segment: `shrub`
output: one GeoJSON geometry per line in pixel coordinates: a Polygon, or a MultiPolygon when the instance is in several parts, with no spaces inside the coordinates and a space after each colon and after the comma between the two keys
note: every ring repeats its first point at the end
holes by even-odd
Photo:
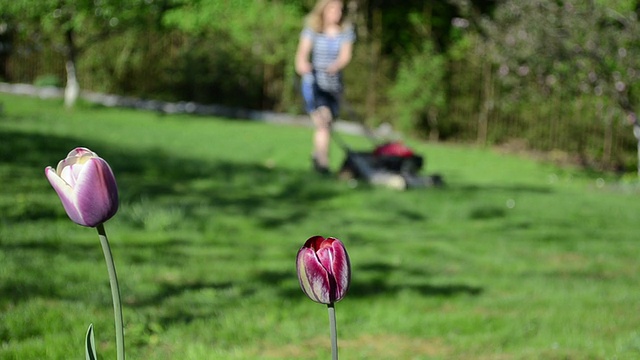
{"type": "Polygon", "coordinates": [[[46,75],[41,75],[35,78],[34,83],[35,86],[42,87],[50,86],[57,87],[62,87],[62,82],[60,78],[56,75],[52,74],[44,74],[46,75]]]}

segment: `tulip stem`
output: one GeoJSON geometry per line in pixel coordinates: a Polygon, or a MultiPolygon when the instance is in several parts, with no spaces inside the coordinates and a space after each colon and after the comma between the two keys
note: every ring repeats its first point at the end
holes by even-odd
{"type": "Polygon", "coordinates": [[[337,328],[336,321],[335,308],[334,303],[327,304],[328,308],[330,327],[330,332],[332,351],[332,360],[338,360],[338,355],[337,332],[337,328]]]}
{"type": "Polygon", "coordinates": [[[109,244],[103,224],[101,224],[96,226],[104,254],[109,276],[114,313],[116,337],[117,359],[120,360],[125,360],[123,321],[120,293],[117,276],[114,262],[109,244]]]}

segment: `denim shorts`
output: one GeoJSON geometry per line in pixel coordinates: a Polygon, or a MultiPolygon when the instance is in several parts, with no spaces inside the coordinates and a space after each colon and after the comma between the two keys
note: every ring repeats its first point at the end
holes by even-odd
{"type": "Polygon", "coordinates": [[[303,78],[301,85],[302,96],[303,96],[305,103],[305,109],[309,114],[320,107],[325,106],[329,108],[334,119],[338,116],[340,105],[340,95],[327,92],[319,88],[316,83],[303,78]]]}

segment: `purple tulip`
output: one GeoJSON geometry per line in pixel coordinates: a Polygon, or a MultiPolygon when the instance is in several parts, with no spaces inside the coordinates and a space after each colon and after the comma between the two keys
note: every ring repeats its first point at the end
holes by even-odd
{"type": "Polygon", "coordinates": [[[64,160],[60,161],[55,170],[50,166],[45,169],[45,175],[60,198],[64,208],[70,219],[81,226],[94,227],[103,223],[112,217],[118,211],[118,193],[116,181],[112,171],[107,162],[89,149],[79,147],[71,151],[64,160]]]}
{"type": "Polygon", "coordinates": [[[346,295],[351,281],[351,269],[349,257],[343,244],[340,240],[330,237],[325,239],[321,236],[315,236],[308,239],[298,252],[296,266],[300,285],[304,293],[312,300],[316,302],[329,305],[339,301],[346,295]]]}

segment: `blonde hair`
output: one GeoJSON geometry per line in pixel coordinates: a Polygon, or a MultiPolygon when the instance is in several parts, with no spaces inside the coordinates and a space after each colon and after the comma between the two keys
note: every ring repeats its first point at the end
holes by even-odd
{"type": "MultiPolygon", "coordinates": [[[[339,1],[343,4],[343,8],[344,8],[344,1],[340,0],[319,0],[310,12],[305,19],[305,26],[310,28],[314,31],[318,33],[322,32],[324,24],[323,23],[323,13],[328,4],[334,1],[339,1]]],[[[343,31],[350,26],[350,24],[345,15],[344,12],[346,9],[343,9],[343,15],[342,16],[339,23],[343,31]]]]}

